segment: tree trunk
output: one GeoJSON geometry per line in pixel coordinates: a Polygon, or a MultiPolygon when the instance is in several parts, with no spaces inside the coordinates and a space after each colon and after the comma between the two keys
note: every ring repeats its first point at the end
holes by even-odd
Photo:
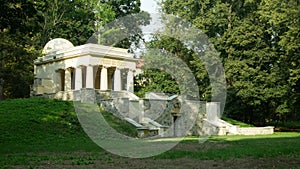
{"type": "MultiPolygon", "coordinates": [[[[3,100],[4,100],[3,92],[4,84],[4,80],[2,76],[0,79],[0,101],[3,100]]],[[[4,72],[5,63],[4,60],[5,55],[5,51],[2,51],[2,56],[1,67],[1,71],[4,72]]]]}
{"type": "Polygon", "coordinates": [[[3,100],[4,100],[3,93],[3,91],[4,81],[2,77],[0,80],[0,101],[3,100]]]}

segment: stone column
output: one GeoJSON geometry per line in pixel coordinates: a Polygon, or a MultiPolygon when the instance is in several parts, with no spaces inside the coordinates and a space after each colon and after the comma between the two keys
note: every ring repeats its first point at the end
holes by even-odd
{"type": "Polygon", "coordinates": [[[86,88],[94,88],[94,84],[93,73],[93,66],[92,65],[88,65],[86,68],[86,88]]]}
{"type": "Polygon", "coordinates": [[[134,91],[134,79],[133,70],[129,70],[127,76],[127,91],[128,91],[133,93],[134,91]]]}
{"type": "Polygon", "coordinates": [[[108,88],[108,78],[107,71],[107,67],[103,66],[101,70],[101,77],[100,90],[107,90],[108,88]]]}
{"type": "Polygon", "coordinates": [[[121,91],[121,72],[119,68],[116,68],[115,72],[114,73],[114,91],[121,91]]]}
{"type": "Polygon", "coordinates": [[[71,82],[72,84],[71,79],[71,73],[69,68],[68,67],[65,71],[65,87],[64,91],[70,91],[71,89],[71,82]]]}
{"type": "Polygon", "coordinates": [[[82,87],[82,67],[80,66],[76,68],[75,73],[75,90],[80,90],[82,87]]]}

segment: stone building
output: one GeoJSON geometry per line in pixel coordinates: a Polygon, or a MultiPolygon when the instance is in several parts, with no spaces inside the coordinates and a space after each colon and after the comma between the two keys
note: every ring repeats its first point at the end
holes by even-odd
{"type": "Polygon", "coordinates": [[[244,134],[248,135],[255,134],[273,134],[274,127],[270,127],[254,128],[256,127],[244,128],[229,124],[221,119],[220,104],[213,102],[202,102],[198,100],[189,100],[184,96],[180,95],[168,96],[163,94],[153,93],[147,93],[145,98],[140,98],[133,94],[134,90],[134,77],[137,73],[141,73],[140,68],[144,61],[137,59],[125,49],[111,47],[93,44],[87,44],[74,47],[72,43],[64,39],[58,38],[47,43],[43,51],[43,56],[35,60],[34,74],[35,76],[34,84],[32,88],[32,96],[40,96],[65,100],[72,100],[84,103],[100,104],[101,108],[113,114],[117,117],[125,120],[137,128],[139,137],[145,137],[156,136],[165,137],[193,135],[213,135],[244,134]]]}
{"type": "Polygon", "coordinates": [[[125,90],[133,93],[134,87],[133,80],[136,70],[136,65],[137,59],[125,49],[111,47],[93,44],[87,44],[74,47],[72,43],[64,39],[59,38],[49,41],[45,46],[43,52],[43,56],[35,60],[34,75],[35,75],[34,84],[32,90],[32,96],[41,95],[46,95],[53,98],[65,98],[64,96],[73,91],[84,89],[110,90],[117,91],[125,90]]]}

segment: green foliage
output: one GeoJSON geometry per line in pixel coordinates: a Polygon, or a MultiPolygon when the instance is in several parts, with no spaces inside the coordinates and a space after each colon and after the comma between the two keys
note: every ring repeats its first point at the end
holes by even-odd
{"type": "Polygon", "coordinates": [[[33,60],[41,55],[41,50],[47,42],[55,38],[64,38],[70,41],[75,45],[81,45],[86,43],[89,38],[105,24],[119,17],[125,16],[126,14],[141,13],[142,17],[139,18],[139,22],[135,22],[133,26],[137,31],[130,36],[130,38],[122,41],[118,46],[129,48],[132,43],[138,43],[141,38],[141,31],[138,24],[144,25],[149,23],[149,15],[140,11],[140,2],[137,0],[107,1],[85,0],[65,0],[61,1],[57,0],[27,0],[11,1],[1,0],[1,5],[0,36],[1,40],[0,45],[1,50],[0,57],[0,100],[8,98],[20,98],[29,97],[30,93],[30,87],[33,83],[33,60]]]}
{"type": "Polygon", "coordinates": [[[143,73],[136,77],[136,81],[135,85],[136,89],[136,93],[141,96],[143,96],[145,92],[160,92],[172,94],[179,94],[186,95],[190,99],[194,99],[198,98],[197,82],[194,77],[192,72],[186,63],[181,59],[177,57],[166,51],[157,49],[153,50],[149,48],[147,52],[143,57],[143,73]]]}
{"type": "MultiPolygon", "coordinates": [[[[299,113],[300,109],[299,104],[299,75],[300,69],[299,65],[300,47],[299,39],[300,19],[300,1],[260,0],[246,0],[238,1],[234,0],[224,1],[220,0],[212,1],[205,0],[201,1],[193,0],[186,1],[174,0],[166,0],[161,3],[163,12],[176,15],[187,20],[207,34],[222,58],[226,73],[227,87],[227,101],[225,110],[225,114],[229,117],[253,124],[264,125],[268,122],[277,121],[300,121],[299,113]]],[[[192,62],[195,66],[194,71],[196,76],[201,78],[197,79],[199,85],[204,84],[205,88],[199,87],[201,93],[207,93],[204,98],[208,98],[209,82],[200,65],[203,64],[196,59],[192,62]]],[[[182,50],[186,57],[188,54],[186,51],[182,50]]]]}
{"type": "Polygon", "coordinates": [[[164,71],[159,70],[155,69],[146,69],[148,70],[144,70],[143,74],[139,74],[139,75],[135,77],[135,94],[138,96],[143,98],[147,92],[153,92],[170,94],[174,95],[175,94],[179,94],[179,87],[175,80],[172,77],[172,76],[164,71]]]}

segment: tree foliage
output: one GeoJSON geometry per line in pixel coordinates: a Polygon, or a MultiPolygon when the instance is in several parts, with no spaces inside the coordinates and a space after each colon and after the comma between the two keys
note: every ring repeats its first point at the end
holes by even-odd
{"type": "MultiPolygon", "coordinates": [[[[226,73],[227,89],[228,95],[225,111],[226,115],[247,122],[259,125],[263,125],[268,122],[291,120],[300,120],[299,112],[300,110],[299,104],[300,94],[299,88],[300,70],[299,64],[300,56],[300,33],[300,0],[291,1],[287,0],[220,0],[213,1],[205,0],[190,0],[186,1],[176,0],[164,0],[161,4],[164,13],[178,16],[190,22],[204,32],[210,39],[219,53],[224,65],[226,73]]],[[[155,44],[182,57],[194,72],[198,82],[200,95],[206,95],[200,99],[209,100],[209,81],[202,63],[194,57],[192,53],[186,49],[182,49],[182,45],[164,37],[159,37],[155,44]]]]}
{"type": "MultiPolygon", "coordinates": [[[[1,39],[0,44],[1,51],[0,62],[0,100],[7,98],[28,97],[30,93],[30,86],[33,82],[33,60],[41,55],[41,50],[48,41],[55,38],[64,38],[69,40],[75,45],[80,45],[85,44],[90,37],[103,25],[119,17],[129,14],[141,12],[139,8],[140,4],[139,0],[117,0],[109,1],[105,0],[101,1],[91,0],[65,0],[61,1],[57,0],[17,0],[13,1],[1,0],[0,27],[0,35],[1,39]]],[[[127,43],[127,49],[132,41],[127,43]]],[[[134,40],[138,41],[139,34],[134,40]]]]}

